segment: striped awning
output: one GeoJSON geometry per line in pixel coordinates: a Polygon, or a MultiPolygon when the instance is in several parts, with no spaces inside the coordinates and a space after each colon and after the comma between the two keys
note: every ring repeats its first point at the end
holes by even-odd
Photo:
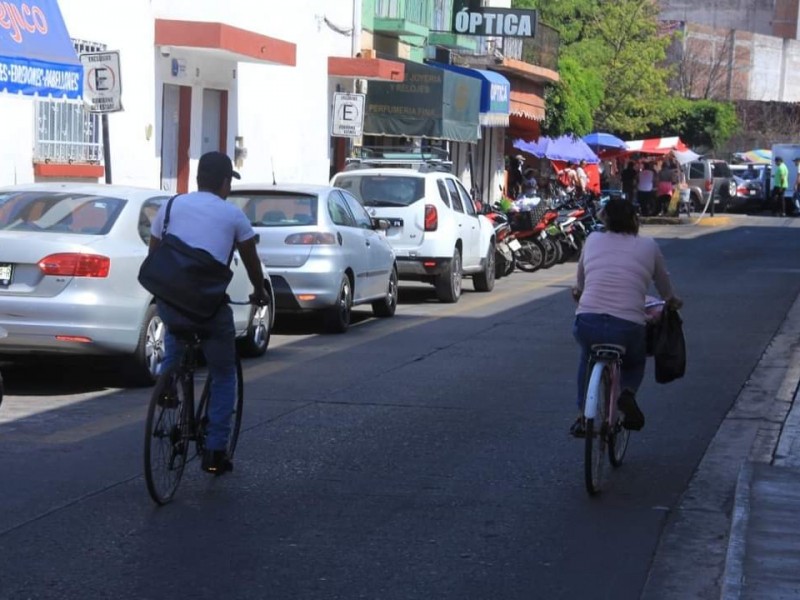
{"type": "Polygon", "coordinates": [[[640,140],[626,141],[625,143],[626,147],[629,152],[637,152],[649,154],[667,154],[673,151],[685,151],[689,149],[678,137],[674,137],[652,138],[640,140]]]}

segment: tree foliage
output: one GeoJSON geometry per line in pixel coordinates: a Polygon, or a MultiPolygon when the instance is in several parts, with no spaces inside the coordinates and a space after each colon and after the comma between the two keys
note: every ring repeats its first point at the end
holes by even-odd
{"type": "Polygon", "coordinates": [[[678,134],[685,143],[691,147],[703,151],[718,147],[723,144],[738,131],[739,123],[735,106],[731,103],[708,100],[691,100],[680,97],[671,97],[662,104],[665,119],[660,125],[649,130],[648,134],[654,136],[669,136],[678,134]]]}
{"type": "Polygon", "coordinates": [[[603,82],[597,74],[585,68],[573,58],[565,57],[559,63],[560,82],[547,88],[545,97],[546,103],[546,116],[542,126],[542,132],[546,135],[557,136],[567,132],[571,132],[581,137],[593,131],[594,114],[603,100],[603,82]]]}
{"type": "Polygon", "coordinates": [[[582,135],[593,130],[609,131],[626,138],[663,131],[682,136],[687,143],[713,147],[731,136],[737,128],[736,113],[730,104],[708,101],[688,101],[674,96],[667,85],[673,72],[666,59],[671,37],[660,32],[658,20],[659,8],[657,0],[512,0],[514,8],[539,9],[541,21],[557,29],[561,37],[559,67],[560,83],[549,86],[546,92],[546,117],[544,128],[548,134],[571,133],[582,135]]]}

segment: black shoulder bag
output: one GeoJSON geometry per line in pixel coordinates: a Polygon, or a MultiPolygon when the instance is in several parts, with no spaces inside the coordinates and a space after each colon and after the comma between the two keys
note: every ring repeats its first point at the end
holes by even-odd
{"type": "Polygon", "coordinates": [[[177,237],[167,232],[172,204],[177,196],[173,196],[167,204],[161,241],[155,250],[149,253],[140,267],[138,282],[159,300],[171,305],[191,319],[197,321],[209,320],[226,300],[226,291],[233,275],[228,265],[223,265],[208,252],[202,249],[191,247],[177,237]]]}
{"type": "Polygon", "coordinates": [[[653,353],[655,365],[655,378],[658,383],[667,383],[684,376],[686,368],[686,346],[681,317],[676,309],[665,308],[655,327],[653,334],[653,353]]]}

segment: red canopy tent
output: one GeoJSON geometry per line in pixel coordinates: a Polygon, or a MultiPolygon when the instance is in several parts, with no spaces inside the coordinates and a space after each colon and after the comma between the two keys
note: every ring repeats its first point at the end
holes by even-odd
{"type": "Polygon", "coordinates": [[[627,153],[637,153],[663,155],[668,154],[673,151],[683,152],[690,149],[681,141],[679,137],[673,137],[653,138],[638,140],[626,141],[627,153]]]}

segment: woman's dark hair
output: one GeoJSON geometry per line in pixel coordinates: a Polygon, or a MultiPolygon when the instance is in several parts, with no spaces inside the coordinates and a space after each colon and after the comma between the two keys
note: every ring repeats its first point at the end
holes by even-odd
{"type": "Polygon", "coordinates": [[[602,219],[608,231],[618,233],[634,235],[638,235],[639,227],[638,217],[633,203],[623,198],[615,197],[607,202],[602,211],[602,219]]]}

